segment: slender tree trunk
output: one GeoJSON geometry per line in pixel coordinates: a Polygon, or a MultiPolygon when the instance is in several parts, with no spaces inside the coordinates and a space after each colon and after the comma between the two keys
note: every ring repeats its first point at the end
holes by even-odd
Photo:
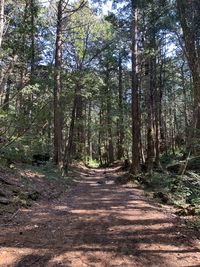
{"type": "Polygon", "coordinates": [[[169,136],[167,126],[167,119],[168,115],[166,111],[166,102],[165,104],[164,119],[163,126],[164,132],[163,130],[164,134],[164,146],[165,154],[168,155],[168,142],[169,136]]]}
{"type": "Polygon", "coordinates": [[[87,129],[88,127],[87,142],[87,156],[89,160],[92,159],[93,156],[92,153],[93,155],[92,151],[92,147],[91,132],[91,126],[92,120],[91,116],[92,106],[92,102],[90,98],[88,106],[88,125],[87,129]]]}
{"type": "Polygon", "coordinates": [[[118,129],[118,140],[117,155],[117,159],[120,160],[124,155],[123,143],[124,141],[124,131],[123,112],[123,94],[122,77],[122,59],[120,53],[119,55],[119,63],[118,61],[119,69],[119,82],[118,86],[119,94],[119,112],[118,129]]]}
{"type": "Polygon", "coordinates": [[[69,132],[68,141],[65,148],[63,160],[63,170],[64,174],[67,174],[68,172],[70,162],[71,164],[71,160],[73,145],[75,129],[75,122],[77,106],[77,100],[76,93],[75,91],[74,101],[72,110],[70,126],[69,132]]]}
{"type": "Polygon", "coordinates": [[[30,6],[31,10],[31,84],[33,84],[35,72],[35,0],[31,0],[31,8],[30,6]]]}
{"type": "Polygon", "coordinates": [[[176,97],[175,92],[173,89],[172,95],[174,104],[173,105],[173,120],[174,124],[173,122],[174,136],[174,144],[175,150],[176,152],[177,145],[178,145],[176,141],[177,138],[175,138],[179,136],[179,129],[180,127],[178,123],[177,116],[177,110],[176,97]]]}
{"type": "Polygon", "coordinates": [[[174,121],[174,116],[172,107],[171,106],[169,110],[170,120],[169,126],[170,140],[170,145],[173,155],[175,155],[175,136],[174,121]]]}
{"type": "Polygon", "coordinates": [[[158,96],[158,115],[159,125],[160,143],[160,150],[163,150],[160,152],[164,152],[165,144],[164,124],[164,117],[162,105],[163,93],[164,89],[165,71],[164,59],[162,57],[162,53],[160,56],[161,59],[160,60],[159,80],[159,84],[158,93],[157,98],[158,96]]]}
{"type": "Polygon", "coordinates": [[[57,22],[56,40],[55,47],[55,60],[54,81],[54,160],[55,164],[60,165],[61,165],[62,159],[62,139],[61,110],[61,99],[62,81],[61,77],[62,57],[62,40],[63,8],[63,0],[58,1],[57,22]]]}
{"type": "Polygon", "coordinates": [[[132,159],[131,172],[132,174],[136,174],[140,172],[140,126],[139,119],[138,90],[139,92],[138,85],[138,77],[137,56],[137,12],[138,14],[137,9],[136,0],[131,0],[132,7],[131,11],[132,19],[131,25],[132,23],[131,32],[132,54],[132,159]]]}
{"type": "Polygon", "coordinates": [[[109,68],[107,65],[106,76],[106,84],[107,104],[107,116],[108,138],[108,153],[109,163],[113,163],[114,161],[114,155],[113,138],[112,127],[111,110],[111,99],[110,82],[109,68]]]}
{"type": "MultiPolygon", "coordinates": [[[[26,61],[26,52],[27,34],[27,30],[25,24],[26,26],[28,22],[27,22],[29,7],[30,1],[26,0],[25,3],[24,11],[23,16],[23,25],[22,23],[23,30],[23,34],[22,34],[20,39],[21,53],[19,60],[21,62],[20,67],[20,79],[19,83],[17,87],[17,91],[18,91],[16,99],[16,109],[18,114],[22,113],[20,112],[26,113],[26,111],[24,107],[24,101],[22,91],[21,93],[22,88],[24,88],[26,76],[26,70],[27,72],[26,66],[27,62],[26,61]]],[[[21,131],[21,127],[19,127],[19,135],[21,131]]]]}
{"type": "Polygon", "coordinates": [[[6,90],[5,97],[3,105],[3,109],[4,111],[8,111],[9,110],[9,106],[10,102],[9,104],[10,100],[9,102],[10,98],[10,90],[11,82],[9,78],[8,79],[8,80],[6,84],[6,90]]]}
{"type": "Polygon", "coordinates": [[[159,121],[160,123],[159,116],[159,95],[158,88],[156,88],[156,94],[155,99],[156,97],[155,110],[155,151],[156,153],[155,158],[155,162],[157,167],[160,167],[160,126],[159,121]]]}
{"type": "Polygon", "coordinates": [[[163,123],[162,104],[163,88],[164,84],[163,82],[163,78],[165,74],[164,65],[164,61],[162,58],[162,53],[160,53],[160,59],[159,77],[158,84],[156,88],[156,93],[155,100],[156,98],[155,109],[155,117],[156,137],[156,142],[155,146],[156,150],[156,156],[155,160],[156,164],[157,167],[161,167],[160,158],[161,148],[163,153],[164,147],[164,134],[163,123]]]}
{"type": "Polygon", "coordinates": [[[183,90],[184,102],[184,115],[185,131],[185,138],[186,148],[188,145],[188,125],[189,127],[188,122],[188,117],[187,102],[187,97],[186,90],[185,79],[184,68],[185,62],[184,62],[181,67],[181,81],[183,90]]]}
{"type": "Polygon", "coordinates": [[[3,35],[4,25],[4,0],[0,0],[0,48],[1,50],[2,42],[3,35]]]}
{"type": "MultiPolygon", "coordinates": [[[[143,116],[142,112],[139,113],[140,130],[140,155],[141,163],[144,164],[145,164],[145,156],[144,149],[145,145],[143,141],[143,133],[144,127],[142,127],[142,122],[143,116]]],[[[143,85],[142,81],[142,77],[140,75],[139,80],[140,78],[139,94],[139,108],[141,111],[140,105],[141,102],[142,104],[142,89],[143,85]]],[[[143,67],[141,63],[141,68],[140,73],[143,73],[143,67]]],[[[145,134],[144,135],[145,137],[145,134]]]]}
{"type": "Polygon", "coordinates": [[[24,68],[21,67],[20,70],[20,81],[18,87],[17,85],[17,90],[16,105],[16,110],[18,115],[20,113],[22,109],[23,101],[21,89],[22,88],[24,87],[24,82],[25,84],[24,80],[25,74],[24,68]]]}
{"type": "Polygon", "coordinates": [[[156,85],[155,80],[155,61],[154,56],[150,56],[149,63],[150,68],[149,69],[149,88],[147,94],[147,102],[148,110],[147,123],[148,127],[147,132],[147,168],[150,173],[153,169],[153,165],[155,157],[155,144],[154,140],[155,134],[154,120],[155,112],[155,106],[154,108],[155,102],[154,104],[155,93],[154,95],[156,85]]]}
{"type": "Polygon", "coordinates": [[[98,150],[100,165],[101,166],[103,165],[102,156],[101,145],[102,129],[101,130],[102,124],[102,108],[101,106],[99,113],[99,126],[98,141],[98,150]]]}
{"type": "Polygon", "coordinates": [[[7,68],[4,73],[2,78],[0,82],[0,95],[4,95],[3,94],[4,89],[7,84],[7,82],[9,78],[9,77],[12,73],[16,62],[18,58],[18,56],[16,55],[14,55],[12,60],[10,62],[7,68]]]}
{"type": "Polygon", "coordinates": [[[83,97],[81,94],[81,92],[80,85],[77,85],[77,92],[76,99],[77,97],[76,114],[76,134],[77,138],[76,151],[76,158],[80,160],[83,160],[83,155],[85,142],[85,138],[84,123],[83,108],[84,104],[83,97]]]}
{"type": "MultiPolygon", "coordinates": [[[[37,14],[36,15],[35,4],[35,0],[31,0],[30,2],[30,6],[31,22],[31,30],[30,34],[31,44],[31,59],[30,66],[31,64],[30,77],[30,84],[33,85],[34,85],[35,69],[35,17],[37,14]]],[[[27,106],[28,111],[30,119],[31,120],[32,120],[32,116],[33,100],[33,92],[30,92],[29,95],[29,102],[27,106]]]]}
{"type": "Polygon", "coordinates": [[[85,100],[82,94],[81,85],[79,82],[77,82],[76,87],[76,103],[77,101],[76,110],[76,142],[75,157],[80,160],[83,160],[85,143],[85,135],[84,118],[85,120],[84,112],[85,100]]]}

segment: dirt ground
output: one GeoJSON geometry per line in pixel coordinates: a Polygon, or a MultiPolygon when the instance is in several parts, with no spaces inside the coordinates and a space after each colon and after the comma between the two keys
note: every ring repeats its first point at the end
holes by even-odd
{"type": "Polygon", "coordinates": [[[0,227],[0,267],[11,267],[41,266],[50,267],[54,266],[77,267],[126,267],[130,266],[167,267],[182,266],[180,267],[200,266],[200,243],[198,236],[194,237],[193,232],[185,228],[178,217],[174,214],[170,208],[160,206],[145,196],[144,192],[136,187],[118,185],[114,184],[115,174],[112,169],[105,170],[89,170],[83,173],[78,185],[58,198],[51,201],[47,200],[42,200],[36,203],[29,209],[20,209],[10,221],[2,223],[0,227]]]}

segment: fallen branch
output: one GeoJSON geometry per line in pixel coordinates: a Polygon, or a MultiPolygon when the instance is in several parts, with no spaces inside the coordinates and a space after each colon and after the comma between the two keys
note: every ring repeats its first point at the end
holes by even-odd
{"type": "Polygon", "coordinates": [[[7,220],[10,221],[19,213],[20,209],[19,209],[7,220]]]}
{"type": "Polygon", "coordinates": [[[20,209],[18,209],[9,219],[8,217],[8,222],[4,224],[1,224],[0,226],[3,227],[9,225],[12,219],[19,213],[20,209]]]}

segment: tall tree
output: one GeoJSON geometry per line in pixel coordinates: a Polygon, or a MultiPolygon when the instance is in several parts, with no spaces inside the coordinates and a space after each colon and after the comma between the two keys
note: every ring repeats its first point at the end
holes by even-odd
{"type": "Polygon", "coordinates": [[[35,9],[36,9],[35,6],[36,8],[35,4],[35,0],[31,0],[30,6],[31,12],[31,83],[33,83],[35,72],[35,17],[36,13],[37,13],[35,9]]]}
{"type": "Polygon", "coordinates": [[[138,74],[138,63],[137,59],[138,55],[137,42],[137,32],[138,28],[137,26],[138,14],[138,10],[136,2],[136,0],[132,0],[131,3],[131,20],[132,18],[131,29],[132,57],[132,160],[131,173],[133,174],[137,174],[140,170],[140,133],[139,112],[139,105],[138,101],[139,97],[138,74]]]}
{"type": "Polygon", "coordinates": [[[0,0],[0,48],[1,50],[2,40],[3,35],[4,23],[4,18],[5,20],[4,15],[4,0],[0,0]]]}
{"type": "Polygon", "coordinates": [[[61,116],[62,118],[61,111],[61,101],[62,79],[61,75],[62,59],[62,42],[63,20],[63,5],[64,1],[63,0],[59,0],[58,4],[57,13],[57,23],[56,34],[55,53],[55,57],[54,78],[54,161],[55,163],[60,165],[62,162],[62,129],[61,116]]]}
{"type": "Polygon", "coordinates": [[[123,74],[122,62],[122,58],[121,51],[119,52],[118,65],[118,94],[119,100],[118,104],[119,110],[118,129],[118,140],[117,155],[117,159],[120,160],[121,160],[124,155],[124,150],[123,146],[124,140],[124,129],[123,108],[123,82],[122,78],[123,74]]]}

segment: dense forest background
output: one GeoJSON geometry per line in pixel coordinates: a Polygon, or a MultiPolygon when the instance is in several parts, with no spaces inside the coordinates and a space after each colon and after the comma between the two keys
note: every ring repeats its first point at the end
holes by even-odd
{"type": "Polygon", "coordinates": [[[0,266],[13,266],[17,267],[36,266],[50,267],[55,266],[105,266],[156,267],[200,266],[200,0],[0,0],[0,230],[0,266]]]}
{"type": "Polygon", "coordinates": [[[105,13],[105,2],[73,1],[66,0],[52,1],[26,0],[17,1],[11,0],[0,0],[0,149],[1,165],[14,161],[30,163],[34,155],[42,154],[45,160],[49,158],[66,173],[69,165],[73,160],[82,161],[88,164],[108,165],[117,160],[124,160],[131,165],[131,173],[138,174],[141,170],[151,172],[155,168],[162,170],[165,165],[176,159],[185,160],[177,172],[184,174],[192,156],[197,160],[199,155],[200,111],[200,6],[199,0],[172,0],[112,1],[112,9],[105,13]]]}

